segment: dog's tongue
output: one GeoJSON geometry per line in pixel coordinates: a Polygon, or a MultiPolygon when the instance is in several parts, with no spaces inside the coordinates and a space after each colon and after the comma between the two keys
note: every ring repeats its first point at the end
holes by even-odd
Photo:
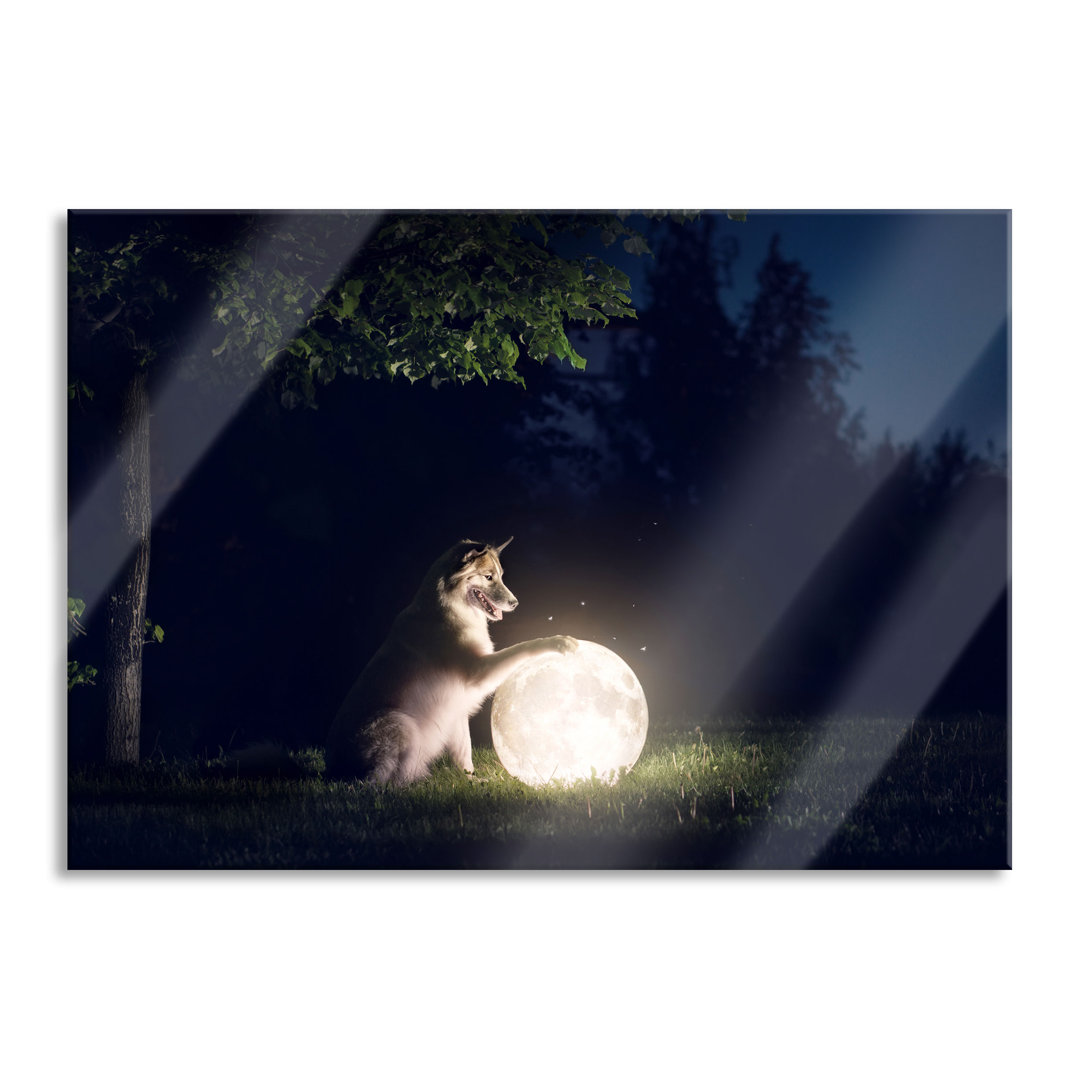
{"type": "Polygon", "coordinates": [[[492,620],[497,621],[502,619],[502,611],[479,589],[474,589],[473,594],[486,615],[492,620]]]}

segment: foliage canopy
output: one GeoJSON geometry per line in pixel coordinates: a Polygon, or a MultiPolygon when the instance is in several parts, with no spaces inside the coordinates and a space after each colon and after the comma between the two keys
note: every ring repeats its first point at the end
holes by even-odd
{"type": "MultiPolygon", "coordinates": [[[[73,230],[69,262],[69,292],[75,323],[89,339],[108,329],[112,355],[141,366],[174,349],[187,364],[218,360],[220,374],[272,375],[284,406],[315,405],[316,389],[341,374],[432,381],[506,380],[523,384],[518,362],[523,354],[541,363],[551,356],[582,369],[586,361],[567,340],[567,324],[606,325],[610,320],[633,316],[628,275],[593,254],[563,254],[590,239],[598,250],[619,243],[630,254],[648,253],[647,242],[627,221],[627,214],[411,213],[386,216],[342,212],[227,218],[202,215],[145,215],[119,220],[111,237],[73,230]],[[182,339],[187,329],[178,319],[199,309],[210,328],[196,344],[182,339]]],[[[77,371],[71,383],[80,394],[93,389],[93,373],[77,371]]]]}

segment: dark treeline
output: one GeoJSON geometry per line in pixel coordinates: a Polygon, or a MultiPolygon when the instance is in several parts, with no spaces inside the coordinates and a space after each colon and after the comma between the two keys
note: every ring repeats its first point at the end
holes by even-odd
{"type": "MultiPolygon", "coordinates": [[[[314,410],[284,410],[274,395],[255,393],[191,476],[170,475],[167,439],[184,415],[160,418],[149,616],[165,628],[165,643],[146,647],[142,753],[204,751],[268,735],[298,746],[319,743],[341,698],[434,557],[460,537],[515,543],[504,553],[507,578],[522,607],[494,630],[497,645],[554,631],[592,638],[620,652],[639,673],[655,717],[670,713],[975,710],[1003,712],[1007,705],[1007,470],[990,453],[978,454],[955,432],[929,446],[869,445],[838,391],[857,358],[848,340],[830,327],[827,302],[776,241],[759,271],[756,297],[739,312],[722,302],[737,252],[733,230],[708,215],[693,225],[655,227],[648,302],[638,321],[591,335],[580,348],[591,360],[585,373],[522,361],[527,387],[335,380],[314,410]]],[[[73,406],[69,435],[69,484],[76,499],[102,458],[103,423],[90,402],[73,406]]],[[[102,706],[98,687],[79,687],[70,695],[71,751],[92,754],[102,706]]],[[[102,633],[93,616],[77,655],[93,663],[102,633]]],[[[191,384],[182,406],[197,416],[208,388],[191,384]]],[[[69,553],[71,590],[78,594],[81,565],[77,547],[69,553]]]]}

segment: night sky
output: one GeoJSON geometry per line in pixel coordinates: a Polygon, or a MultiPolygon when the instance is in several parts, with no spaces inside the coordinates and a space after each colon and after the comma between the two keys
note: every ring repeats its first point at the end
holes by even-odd
{"type": "MultiPolygon", "coordinates": [[[[1003,327],[1009,308],[1009,216],[1005,213],[759,213],[755,214],[755,232],[743,234],[744,266],[747,270],[763,256],[766,232],[780,232],[786,253],[806,264],[818,289],[831,301],[834,326],[850,333],[860,365],[843,394],[853,409],[864,409],[868,436],[874,441],[888,432],[900,442],[934,435],[937,423],[966,429],[973,447],[982,450],[991,438],[1000,449],[1008,445],[1007,400],[1002,391],[1007,368],[1007,338],[1003,327]]],[[[748,275],[736,281],[735,294],[742,297],[753,287],[748,275]]]]}
{"type": "MultiPolygon", "coordinates": [[[[964,428],[973,446],[981,450],[991,438],[999,449],[1008,447],[1007,384],[1007,339],[1003,324],[1009,308],[1010,217],[1006,212],[803,212],[759,210],[745,226],[731,228],[741,254],[722,297],[735,313],[754,296],[756,271],[774,234],[780,234],[785,254],[800,261],[811,272],[815,287],[829,300],[834,328],[850,333],[860,365],[842,391],[852,410],[863,410],[868,437],[875,442],[888,434],[902,443],[939,434],[942,425],[964,428]]],[[[622,257],[618,264],[632,277],[635,297],[647,308],[649,261],[622,257]]]]}
{"type": "MultiPolygon", "coordinates": [[[[285,411],[263,393],[244,401],[167,375],[156,384],[152,426],[154,528],[148,615],[165,629],[165,643],[145,649],[143,752],[209,753],[268,735],[292,745],[318,745],[341,698],[436,555],[460,537],[499,542],[514,534],[504,569],[522,607],[495,629],[496,646],[557,631],[590,638],[618,651],[639,673],[655,720],[740,713],[1007,708],[1007,464],[995,456],[989,479],[979,461],[1007,447],[1008,214],[751,214],[744,224],[716,212],[679,229],[653,225],[651,258],[609,253],[631,273],[640,321],[578,339],[591,363],[584,373],[520,360],[528,387],[428,387],[338,380],[321,393],[319,410],[285,411]],[[858,370],[836,385],[849,420],[861,409],[864,434],[852,445],[764,380],[756,406],[703,379],[715,298],[733,327],[745,324],[773,238],[779,257],[808,271],[808,289],[827,301],[827,330],[849,333],[858,370]],[[730,260],[701,298],[651,322],[656,291],[704,230],[730,260]],[[640,384],[633,408],[616,405],[629,386],[626,363],[653,340],[660,381],[640,384]],[[942,434],[964,431],[967,458],[933,481],[925,457],[942,434]],[[916,484],[902,451],[919,439],[926,476],[916,484]],[[683,396],[662,396],[683,380],[683,396]]],[[[98,423],[90,403],[71,412],[69,590],[89,601],[88,635],[74,655],[100,662],[99,600],[117,566],[98,423]]],[[[93,755],[102,710],[100,691],[82,688],[71,698],[71,753],[93,755]]],[[[487,741],[486,711],[474,721],[474,739],[487,741]]]]}

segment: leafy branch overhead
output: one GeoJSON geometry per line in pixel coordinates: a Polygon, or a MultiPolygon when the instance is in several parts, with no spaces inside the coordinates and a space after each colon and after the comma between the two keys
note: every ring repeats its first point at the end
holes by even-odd
{"type": "MultiPolygon", "coordinates": [[[[236,288],[222,296],[222,304],[236,315],[222,314],[228,328],[221,348],[249,349],[253,340],[262,366],[279,376],[284,404],[313,403],[316,385],[330,382],[340,373],[365,377],[464,382],[476,377],[524,383],[516,365],[523,354],[541,363],[551,355],[581,368],[586,361],[567,340],[566,324],[605,325],[613,318],[632,316],[627,275],[591,255],[567,259],[552,249],[551,233],[600,227],[607,242],[639,239],[617,219],[552,221],[534,215],[458,214],[403,216],[386,223],[358,252],[342,275],[306,313],[293,286],[300,275],[287,275],[277,268],[257,277],[262,302],[257,318],[251,318],[251,290],[236,288]],[[279,333],[283,316],[304,319],[298,331],[287,338],[279,333]]],[[[297,238],[289,234],[274,239],[291,245],[297,238]]]]}
{"type": "Polygon", "coordinates": [[[70,260],[72,297],[88,337],[108,333],[137,364],[145,365],[163,350],[157,311],[193,281],[201,281],[210,305],[211,340],[188,359],[205,374],[208,355],[228,371],[254,377],[270,372],[286,407],[315,404],[316,389],[342,374],[439,382],[500,379],[524,384],[518,364],[523,355],[541,363],[551,356],[583,369],[585,361],[566,337],[570,324],[594,326],[634,315],[627,275],[603,259],[604,248],[617,244],[632,255],[649,253],[645,238],[627,223],[627,214],[536,214],[516,213],[400,214],[385,218],[357,212],[252,217],[240,233],[224,241],[188,228],[185,216],[143,222],[141,229],[103,251],[75,246],[70,260]]]}

